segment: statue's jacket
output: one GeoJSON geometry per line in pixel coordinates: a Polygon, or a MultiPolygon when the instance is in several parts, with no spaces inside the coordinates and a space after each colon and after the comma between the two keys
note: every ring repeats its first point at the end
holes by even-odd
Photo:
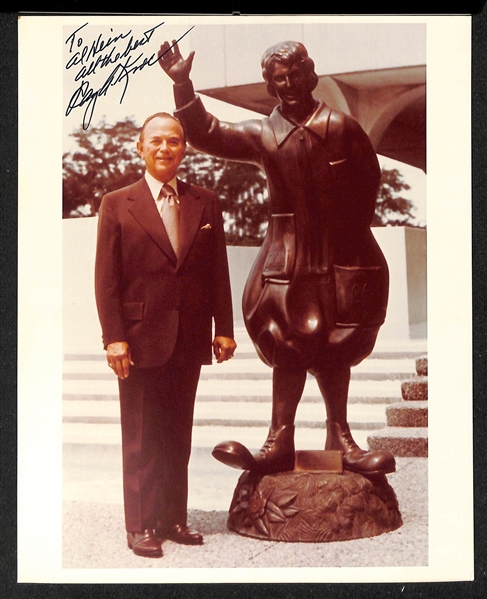
{"type": "Polygon", "coordinates": [[[380,170],[376,154],[366,134],[354,118],[321,102],[306,123],[298,125],[285,118],[277,105],[269,117],[232,124],[221,121],[207,112],[198,95],[182,106],[176,93],[177,108],[175,114],[181,121],[190,144],[198,150],[227,159],[255,164],[265,172],[269,191],[270,215],[268,230],[261,249],[250,273],[243,296],[243,312],[248,331],[262,359],[271,366],[304,366],[312,371],[321,371],[338,363],[357,364],[372,351],[379,328],[385,319],[388,293],[388,271],[385,259],[370,229],[380,180],[380,170]]]}

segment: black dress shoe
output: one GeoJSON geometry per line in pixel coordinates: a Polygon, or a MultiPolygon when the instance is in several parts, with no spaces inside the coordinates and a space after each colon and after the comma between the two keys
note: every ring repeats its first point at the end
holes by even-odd
{"type": "Polygon", "coordinates": [[[156,530],[157,538],[170,540],[179,544],[190,545],[202,545],[204,540],[202,535],[199,532],[191,530],[188,526],[176,524],[165,530],[156,530]]]}
{"type": "Polygon", "coordinates": [[[153,531],[151,529],[147,529],[142,532],[127,532],[127,543],[129,548],[133,550],[134,554],[143,557],[152,557],[156,558],[164,556],[160,543],[155,536],[153,531]]]}

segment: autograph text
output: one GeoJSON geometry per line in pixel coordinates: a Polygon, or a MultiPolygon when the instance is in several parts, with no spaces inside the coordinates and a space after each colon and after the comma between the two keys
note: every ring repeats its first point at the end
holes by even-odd
{"type": "MultiPolygon", "coordinates": [[[[84,107],[83,120],[83,129],[87,129],[91,123],[98,98],[106,96],[110,88],[120,84],[120,104],[122,102],[128,87],[130,76],[156,64],[161,56],[156,52],[145,55],[144,48],[151,40],[154,32],[165,23],[161,23],[147,30],[138,38],[134,37],[131,30],[104,38],[101,34],[91,44],[86,44],[83,39],[84,29],[88,24],[87,22],[69,35],[65,42],[70,56],[65,66],[66,70],[71,70],[75,72],[74,81],[81,83],[70,98],[65,114],[67,116],[75,109],[84,107]],[[105,69],[110,73],[98,89],[94,89],[90,83],[89,78],[98,74],[105,69]]],[[[175,41],[180,42],[194,27],[194,25],[175,41]]]]}

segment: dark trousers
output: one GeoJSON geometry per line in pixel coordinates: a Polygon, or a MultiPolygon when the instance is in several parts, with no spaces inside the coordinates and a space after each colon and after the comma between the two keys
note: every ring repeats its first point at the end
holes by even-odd
{"type": "Polygon", "coordinates": [[[128,378],[119,382],[122,436],[124,505],[126,530],[133,532],[155,527],[159,521],[164,527],[176,524],[185,525],[187,520],[188,464],[190,458],[194,403],[201,366],[199,362],[172,359],[161,368],[147,369],[132,368],[128,378]]]}

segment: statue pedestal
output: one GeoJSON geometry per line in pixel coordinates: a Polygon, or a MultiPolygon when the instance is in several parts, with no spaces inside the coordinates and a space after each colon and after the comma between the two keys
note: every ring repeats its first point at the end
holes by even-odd
{"type": "Polygon", "coordinates": [[[239,534],[265,540],[296,542],[324,542],[341,541],[376,536],[399,528],[403,524],[396,496],[385,475],[369,477],[346,471],[342,474],[292,471],[262,476],[245,471],[239,479],[229,511],[228,528],[239,534]]]}

